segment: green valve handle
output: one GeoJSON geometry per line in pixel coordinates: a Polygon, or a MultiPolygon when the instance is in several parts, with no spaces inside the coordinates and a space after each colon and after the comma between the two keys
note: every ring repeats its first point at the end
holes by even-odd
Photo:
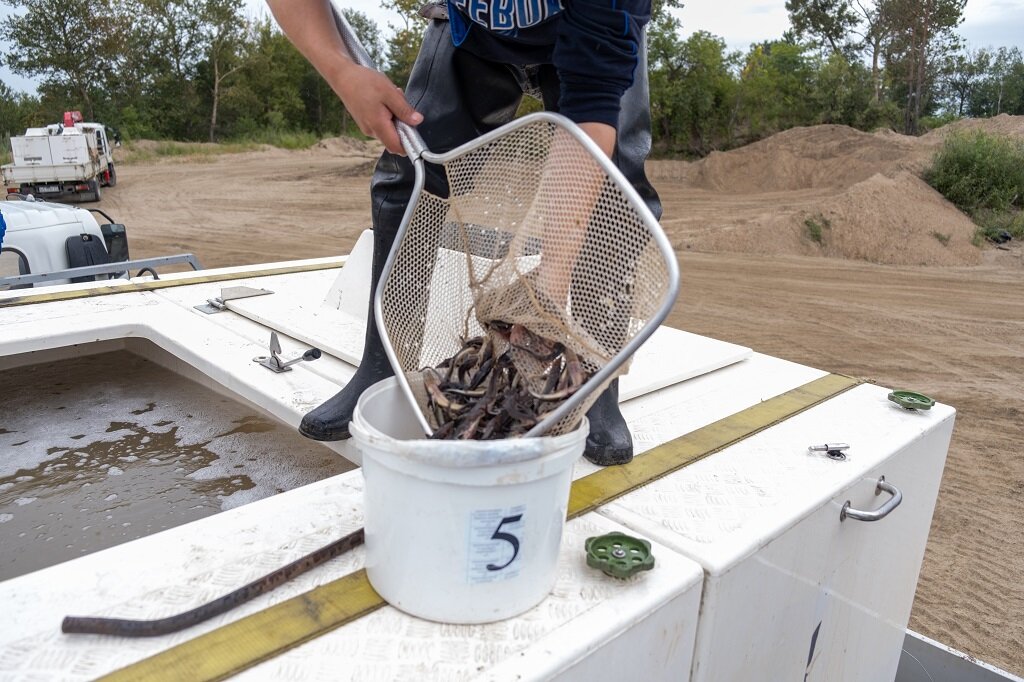
{"type": "Polygon", "coordinates": [[[935,404],[935,400],[923,394],[911,391],[897,390],[888,394],[888,399],[901,407],[911,410],[928,410],[935,404]]]}
{"type": "Polygon", "coordinates": [[[655,559],[651,551],[651,545],[648,541],[617,532],[613,532],[604,535],[587,538],[585,544],[588,566],[599,569],[607,575],[622,579],[627,578],[641,571],[651,570],[654,566],[655,559]]]}

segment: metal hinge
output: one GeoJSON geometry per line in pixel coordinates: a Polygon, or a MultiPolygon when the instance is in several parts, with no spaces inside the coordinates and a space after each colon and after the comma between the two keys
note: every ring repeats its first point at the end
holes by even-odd
{"type": "Polygon", "coordinates": [[[270,294],[275,293],[269,290],[261,289],[243,286],[221,288],[221,296],[208,299],[206,303],[194,306],[194,308],[206,314],[213,314],[227,310],[227,302],[229,301],[270,294]]]}

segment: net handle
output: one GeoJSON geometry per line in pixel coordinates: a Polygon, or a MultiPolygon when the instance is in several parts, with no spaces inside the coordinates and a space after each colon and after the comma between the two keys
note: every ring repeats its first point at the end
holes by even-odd
{"type": "MultiPolygon", "coordinates": [[[[331,9],[340,37],[349,57],[358,65],[375,70],[378,70],[376,65],[337,5],[337,0],[329,0],[331,9]]],[[[410,159],[418,159],[423,152],[428,151],[426,144],[414,127],[395,119],[394,124],[406,152],[410,159]]]]}

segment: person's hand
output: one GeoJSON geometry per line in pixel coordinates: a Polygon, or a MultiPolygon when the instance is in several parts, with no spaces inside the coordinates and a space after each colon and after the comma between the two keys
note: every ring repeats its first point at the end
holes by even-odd
{"type": "Polygon", "coordinates": [[[340,98],[362,132],[381,141],[389,152],[400,155],[405,154],[393,120],[397,119],[414,127],[423,121],[423,116],[412,107],[405,98],[403,92],[381,73],[348,61],[341,71],[329,78],[330,86],[340,98]]]}
{"type": "Polygon", "coordinates": [[[394,125],[393,118],[415,127],[424,119],[406,100],[401,91],[384,75],[372,69],[360,66],[352,60],[335,24],[335,17],[329,0],[266,0],[279,25],[289,39],[327,81],[356,121],[361,131],[380,140],[390,153],[405,155],[394,125]]]}

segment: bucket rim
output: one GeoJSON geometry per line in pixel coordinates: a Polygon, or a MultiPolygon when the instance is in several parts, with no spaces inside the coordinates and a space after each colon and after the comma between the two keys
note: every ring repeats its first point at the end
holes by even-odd
{"type": "Polygon", "coordinates": [[[404,400],[395,376],[374,384],[364,391],[357,402],[350,425],[350,432],[357,445],[364,444],[379,450],[383,445],[383,455],[428,465],[450,468],[476,468],[507,465],[561,455],[570,450],[578,450],[577,456],[582,455],[582,443],[589,432],[589,423],[586,417],[581,418],[580,425],[571,432],[555,436],[524,437],[494,440],[438,440],[426,438],[399,439],[387,435],[367,422],[363,415],[364,401],[372,400],[385,391],[395,391],[396,400],[404,400]]]}

